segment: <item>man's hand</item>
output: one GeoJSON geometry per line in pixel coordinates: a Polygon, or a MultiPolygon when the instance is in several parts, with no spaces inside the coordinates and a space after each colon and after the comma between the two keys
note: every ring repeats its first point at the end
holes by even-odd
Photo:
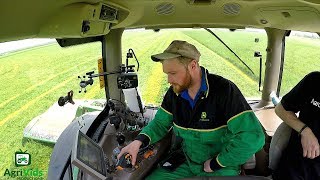
{"type": "Polygon", "coordinates": [[[212,159],[207,160],[204,164],[204,171],[207,172],[213,172],[213,170],[211,170],[210,165],[210,163],[212,159]]]}
{"type": "Polygon", "coordinates": [[[142,144],[142,142],[138,140],[135,140],[128,145],[123,148],[122,149],[118,156],[117,155],[118,160],[124,153],[128,153],[130,154],[132,159],[131,160],[133,166],[135,165],[138,152],[139,152],[139,149],[142,144]]]}
{"type": "Polygon", "coordinates": [[[320,152],[318,139],[317,139],[312,131],[308,126],[307,128],[302,131],[301,136],[301,142],[303,149],[303,157],[307,157],[308,158],[313,159],[319,156],[320,152]]]}

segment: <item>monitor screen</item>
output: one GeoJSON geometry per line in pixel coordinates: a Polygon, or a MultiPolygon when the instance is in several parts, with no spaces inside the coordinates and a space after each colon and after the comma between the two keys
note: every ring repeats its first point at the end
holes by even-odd
{"type": "MultiPolygon", "coordinates": [[[[82,167],[86,169],[85,170],[95,174],[97,172],[101,174],[101,175],[106,176],[106,172],[104,158],[103,151],[101,147],[91,139],[79,130],[76,148],[76,153],[75,158],[80,161],[85,165],[89,167],[82,167]],[[91,172],[93,171],[88,168],[92,168],[95,172],[91,172]]],[[[79,163],[75,164],[79,166],[79,163]]]]}

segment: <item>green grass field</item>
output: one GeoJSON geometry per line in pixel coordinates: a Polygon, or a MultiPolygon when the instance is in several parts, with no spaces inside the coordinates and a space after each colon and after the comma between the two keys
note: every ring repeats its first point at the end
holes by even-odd
{"type": "MultiPolygon", "coordinates": [[[[101,56],[101,43],[95,43],[66,48],[60,48],[57,43],[44,46],[37,47],[0,56],[0,70],[2,86],[0,94],[0,180],[6,168],[15,168],[13,160],[14,153],[20,149],[26,150],[33,155],[31,168],[47,169],[53,144],[46,144],[30,140],[23,139],[23,130],[30,120],[44,112],[62,95],[71,90],[75,90],[74,99],[90,99],[105,98],[104,91],[99,89],[97,81],[92,87],[88,87],[88,94],[78,94],[79,86],[78,75],[83,75],[87,72],[93,70],[97,71],[97,61],[101,56]]],[[[251,74],[237,59],[210,34],[203,30],[164,30],[157,33],[150,31],[126,31],[123,36],[123,60],[128,49],[132,47],[140,63],[139,78],[139,88],[142,94],[142,98],[145,104],[160,104],[162,96],[168,87],[166,76],[162,72],[161,63],[153,63],[150,59],[150,55],[161,52],[175,39],[187,40],[199,48],[202,55],[200,63],[212,72],[223,76],[235,82],[246,97],[259,97],[258,84],[259,60],[253,57],[253,51],[260,51],[265,59],[267,40],[265,33],[238,31],[231,33],[227,31],[217,30],[213,31],[220,37],[253,69],[255,75],[251,74]],[[259,38],[259,42],[255,43],[254,38],[259,38]]],[[[286,58],[282,88],[282,93],[286,93],[307,73],[314,70],[320,70],[320,64],[318,59],[320,42],[318,39],[291,37],[287,40],[286,58]]],[[[135,65],[134,60],[129,61],[135,65]]]]}

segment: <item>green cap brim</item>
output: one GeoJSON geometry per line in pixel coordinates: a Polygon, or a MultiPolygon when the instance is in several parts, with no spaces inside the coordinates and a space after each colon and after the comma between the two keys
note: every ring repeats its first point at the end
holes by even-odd
{"type": "Polygon", "coordinates": [[[162,60],[170,59],[179,57],[182,55],[178,54],[171,53],[165,52],[162,53],[154,55],[151,56],[151,59],[156,62],[158,62],[162,60]]]}

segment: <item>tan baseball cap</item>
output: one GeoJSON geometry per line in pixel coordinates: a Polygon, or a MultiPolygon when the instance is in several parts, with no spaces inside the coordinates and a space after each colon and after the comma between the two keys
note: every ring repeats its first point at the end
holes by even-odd
{"type": "Polygon", "coordinates": [[[158,62],[162,60],[170,59],[174,58],[181,57],[181,56],[193,59],[197,61],[199,61],[199,57],[202,55],[200,53],[195,46],[185,41],[177,40],[175,40],[171,42],[171,43],[168,47],[163,53],[152,55],[151,58],[153,61],[158,62]]]}

